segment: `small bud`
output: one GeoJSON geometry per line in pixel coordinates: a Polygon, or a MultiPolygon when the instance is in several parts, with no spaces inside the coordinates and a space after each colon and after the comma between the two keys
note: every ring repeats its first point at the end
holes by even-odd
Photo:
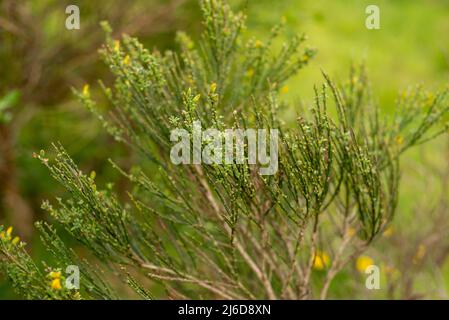
{"type": "Polygon", "coordinates": [[[214,81],[210,86],[210,93],[215,93],[217,85],[214,81]]]}
{"type": "Polygon", "coordinates": [[[130,56],[128,55],[126,55],[123,61],[123,62],[125,65],[129,65],[130,63],[130,56]]]}
{"type": "Polygon", "coordinates": [[[120,49],[120,42],[119,40],[115,40],[114,43],[114,51],[118,52],[120,49]]]}
{"type": "Polygon", "coordinates": [[[83,95],[85,96],[89,96],[89,85],[87,84],[86,83],[83,87],[83,95]]]}
{"type": "Polygon", "coordinates": [[[53,279],[57,279],[61,278],[61,272],[59,271],[52,271],[49,273],[49,277],[53,279]]]}
{"type": "Polygon", "coordinates": [[[282,87],[280,91],[282,93],[280,94],[285,94],[289,92],[289,87],[286,85],[282,87]]]}

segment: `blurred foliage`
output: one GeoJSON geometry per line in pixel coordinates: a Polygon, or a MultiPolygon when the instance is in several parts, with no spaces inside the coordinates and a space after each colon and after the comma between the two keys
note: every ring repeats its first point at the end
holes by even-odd
{"type": "MultiPolygon", "coordinates": [[[[0,5],[0,213],[0,220],[15,225],[20,235],[29,241],[33,239],[32,222],[42,215],[40,205],[43,199],[58,191],[59,187],[47,179],[47,172],[30,157],[34,151],[46,148],[53,141],[62,141],[76,158],[87,167],[94,167],[102,176],[115,181],[120,185],[124,180],[117,180],[115,171],[102,161],[105,157],[114,156],[124,165],[133,156],[126,148],[111,143],[111,139],[102,132],[99,124],[74,102],[70,87],[78,87],[88,81],[94,81],[100,75],[108,80],[106,69],[97,58],[97,50],[105,37],[98,23],[103,20],[109,20],[118,36],[124,33],[136,34],[151,47],[170,48],[176,29],[197,29],[194,16],[198,13],[196,2],[187,0],[146,0],[126,1],[126,5],[117,0],[79,1],[42,0],[38,1],[14,0],[1,0],[0,5]],[[65,7],[73,3],[80,7],[81,30],[69,30],[65,29],[65,7]]],[[[5,291],[0,288],[0,298],[5,291]]]]}
{"type": "Polygon", "coordinates": [[[10,111],[7,110],[17,104],[20,98],[20,92],[17,90],[13,90],[0,99],[0,123],[6,123],[10,121],[12,117],[12,115],[10,111]]]}

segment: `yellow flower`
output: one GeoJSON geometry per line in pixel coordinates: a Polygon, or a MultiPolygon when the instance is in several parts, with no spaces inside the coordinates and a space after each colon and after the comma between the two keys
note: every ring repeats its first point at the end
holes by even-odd
{"type": "MultiPolygon", "coordinates": [[[[13,227],[11,226],[7,228],[6,232],[0,232],[0,239],[2,240],[11,241],[12,237],[13,227]]],[[[20,240],[20,238],[16,236],[12,241],[12,244],[17,244],[20,240]]]]}
{"type": "Polygon", "coordinates": [[[56,278],[51,281],[51,288],[54,290],[60,290],[62,289],[61,282],[60,278],[56,278]]]}
{"type": "Polygon", "coordinates": [[[372,258],[368,256],[359,256],[356,261],[356,268],[359,272],[363,273],[368,267],[374,264],[374,262],[372,258]]]}
{"type": "Polygon", "coordinates": [[[387,227],[382,234],[383,236],[387,238],[391,236],[394,232],[394,227],[391,225],[387,227]]]}
{"type": "Polygon", "coordinates": [[[286,85],[284,86],[280,89],[281,94],[285,94],[288,93],[289,89],[290,88],[286,85]]]}
{"type": "Polygon", "coordinates": [[[125,65],[129,65],[130,63],[130,56],[128,55],[126,55],[123,61],[123,62],[125,65]]]}
{"type": "Polygon", "coordinates": [[[217,85],[215,82],[212,82],[211,86],[210,84],[210,93],[215,93],[217,85]]]}
{"type": "Polygon", "coordinates": [[[254,69],[251,68],[247,70],[246,75],[247,77],[251,78],[254,74],[254,69]]]}
{"type": "Polygon", "coordinates": [[[397,137],[396,135],[395,141],[397,145],[402,145],[404,141],[404,138],[402,136],[398,135],[397,137]]]}
{"type": "Polygon", "coordinates": [[[119,51],[120,47],[120,42],[119,40],[115,40],[114,43],[114,51],[117,51],[115,52],[119,51]]]}
{"type": "Polygon", "coordinates": [[[83,86],[83,94],[84,96],[88,96],[89,94],[89,86],[90,85],[86,84],[83,86]]]}
{"type": "Polygon", "coordinates": [[[13,226],[12,228],[11,226],[7,228],[6,232],[3,232],[5,231],[0,232],[0,239],[3,240],[10,241],[11,239],[11,235],[13,230],[13,226]]]}
{"type": "Polygon", "coordinates": [[[262,41],[258,40],[256,40],[255,43],[255,47],[258,48],[262,47],[263,45],[262,41]]]}
{"type": "Polygon", "coordinates": [[[53,279],[57,279],[61,278],[61,271],[53,271],[49,273],[49,276],[53,279]]]}
{"type": "Polygon", "coordinates": [[[414,256],[412,261],[414,264],[418,264],[424,257],[426,253],[426,247],[422,244],[420,244],[414,256]]]}
{"type": "Polygon", "coordinates": [[[322,270],[329,266],[330,264],[330,260],[329,256],[325,253],[320,251],[317,251],[315,256],[313,264],[313,268],[316,270],[322,270]]]}
{"type": "Polygon", "coordinates": [[[7,237],[11,237],[12,231],[13,231],[13,227],[11,226],[7,229],[6,233],[7,237]]]}

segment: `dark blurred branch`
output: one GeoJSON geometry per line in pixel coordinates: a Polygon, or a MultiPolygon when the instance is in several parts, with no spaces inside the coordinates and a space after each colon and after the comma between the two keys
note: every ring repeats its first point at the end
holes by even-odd
{"type": "MultiPolygon", "coordinates": [[[[71,97],[70,87],[98,78],[100,69],[97,64],[97,51],[104,39],[104,35],[99,25],[100,20],[109,20],[118,34],[127,33],[151,38],[161,32],[174,31],[179,27],[173,15],[176,9],[188,0],[157,1],[129,1],[125,9],[121,1],[78,2],[82,12],[82,28],[73,33],[74,37],[68,39],[64,37],[49,40],[45,32],[45,25],[47,17],[58,11],[65,18],[65,6],[59,1],[48,1],[45,7],[36,12],[32,10],[28,1],[14,0],[3,0],[0,4],[0,68],[3,72],[0,81],[0,96],[12,88],[17,89],[21,92],[21,103],[13,111],[13,118],[9,124],[0,124],[0,208],[0,219],[9,217],[22,236],[26,237],[30,235],[34,215],[39,209],[30,204],[40,202],[28,199],[21,193],[19,179],[20,171],[25,169],[17,167],[17,142],[23,129],[40,110],[62,104],[71,97]]],[[[33,150],[26,150],[31,154],[33,150]]]]}

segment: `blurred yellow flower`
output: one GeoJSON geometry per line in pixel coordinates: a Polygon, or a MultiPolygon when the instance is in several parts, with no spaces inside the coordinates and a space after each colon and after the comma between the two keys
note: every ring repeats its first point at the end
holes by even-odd
{"type": "Polygon", "coordinates": [[[251,77],[254,75],[254,69],[251,68],[247,70],[246,75],[246,76],[250,78],[251,77]]]}
{"type": "Polygon", "coordinates": [[[316,270],[323,270],[329,266],[330,264],[330,260],[329,256],[325,253],[321,251],[317,251],[315,256],[313,264],[313,268],[316,270]]]}
{"type": "Polygon", "coordinates": [[[395,141],[397,145],[402,145],[404,141],[404,139],[401,135],[397,135],[399,136],[396,136],[395,141]]]}
{"type": "Polygon", "coordinates": [[[359,256],[356,261],[356,268],[359,272],[363,273],[368,267],[374,264],[374,260],[371,257],[362,255],[363,256],[359,256]]]}
{"type": "Polygon", "coordinates": [[[123,61],[123,62],[125,65],[129,65],[130,63],[130,56],[128,55],[126,55],[123,61]]]}
{"type": "Polygon", "coordinates": [[[11,226],[7,229],[6,233],[7,237],[11,237],[12,231],[13,231],[13,227],[11,226]]]}
{"type": "Polygon", "coordinates": [[[20,239],[20,238],[16,236],[12,241],[12,244],[15,245],[19,243],[20,239]]]}
{"type": "Polygon", "coordinates": [[[89,94],[89,86],[90,85],[86,84],[83,86],[83,94],[84,96],[88,96],[89,94]]]}
{"type": "Polygon", "coordinates": [[[212,82],[210,86],[210,93],[215,93],[217,85],[215,82],[212,82]]]}
{"type": "Polygon", "coordinates": [[[280,90],[281,94],[285,94],[289,92],[289,87],[287,85],[283,86],[280,90]]]}
{"type": "Polygon", "coordinates": [[[59,271],[53,271],[49,273],[49,275],[52,279],[56,279],[61,278],[61,272],[59,271]]]}
{"type": "Polygon", "coordinates": [[[51,283],[51,288],[54,290],[61,290],[62,288],[61,283],[61,279],[59,278],[55,278],[57,279],[53,279],[51,283]]]}
{"type": "Polygon", "coordinates": [[[120,42],[119,40],[115,40],[114,43],[114,51],[117,51],[115,52],[119,51],[120,47],[120,42]]]}
{"type": "Polygon", "coordinates": [[[382,234],[383,236],[387,238],[391,236],[394,232],[394,228],[393,225],[391,225],[387,227],[382,234]]]}
{"type": "Polygon", "coordinates": [[[11,237],[13,229],[13,227],[11,226],[7,228],[6,232],[4,231],[0,232],[0,239],[3,240],[10,241],[12,237],[11,237]]]}
{"type": "Polygon", "coordinates": [[[258,40],[256,40],[255,43],[255,47],[258,48],[262,47],[263,45],[262,41],[258,40]]]}

